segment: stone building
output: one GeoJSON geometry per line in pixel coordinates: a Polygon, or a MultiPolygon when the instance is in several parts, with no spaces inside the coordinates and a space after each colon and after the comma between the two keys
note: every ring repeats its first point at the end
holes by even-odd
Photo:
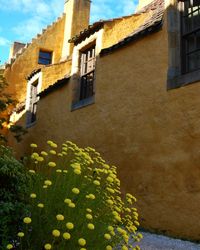
{"type": "Polygon", "coordinates": [[[199,218],[200,204],[200,83],[200,0],[186,0],[182,1],[174,0],[140,0],[136,12],[129,16],[99,21],[89,25],[90,5],[90,0],[68,0],[65,4],[64,14],[54,23],[48,27],[28,44],[14,43],[4,74],[9,84],[9,91],[17,98],[19,103],[14,110],[11,118],[11,122],[27,126],[28,132],[21,143],[16,143],[10,135],[9,140],[19,157],[28,152],[29,145],[32,141],[43,147],[49,138],[60,144],[65,140],[71,140],[83,147],[90,145],[98,150],[107,161],[118,166],[120,176],[124,190],[134,193],[138,199],[138,205],[141,217],[141,224],[143,228],[193,240],[200,240],[200,222],[199,218]]]}

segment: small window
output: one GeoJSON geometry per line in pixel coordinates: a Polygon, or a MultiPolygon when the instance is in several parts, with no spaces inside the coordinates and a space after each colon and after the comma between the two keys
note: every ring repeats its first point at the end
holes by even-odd
{"type": "Polygon", "coordinates": [[[39,56],[38,63],[40,64],[47,65],[52,63],[52,52],[51,52],[40,50],[39,52],[39,56]]]}
{"type": "Polygon", "coordinates": [[[80,100],[83,100],[93,96],[94,94],[94,85],[95,67],[96,58],[95,55],[95,45],[93,45],[93,46],[81,52],[81,56],[80,75],[80,100]]]}
{"type": "Polygon", "coordinates": [[[181,40],[182,60],[182,74],[187,73],[195,71],[200,69],[200,0],[186,0],[183,4],[184,8],[181,17],[181,40]]]}
{"type": "Polygon", "coordinates": [[[29,109],[27,115],[27,126],[29,126],[35,122],[36,120],[36,114],[38,99],[38,80],[36,81],[30,85],[30,90],[29,105],[29,109]]]}

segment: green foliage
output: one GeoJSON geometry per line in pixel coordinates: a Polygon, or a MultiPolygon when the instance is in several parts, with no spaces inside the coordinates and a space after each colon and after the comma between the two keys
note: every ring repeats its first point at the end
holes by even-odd
{"type": "MultiPolygon", "coordinates": [[[[30,208],[28,212],[24,214],[24,225],[21,229],[18,240],[20,244],[18,249],[29,250],[51,249],[60,250],[68,249],[73,250],[102,250],[104,249],[109,250],[113,249],[117,246],[124,250],[131,249],[139,249],[138,246],[129,245],[130,238],[136,242],[142,238],[141,234],[137,234],[137,226],[139,225],[137,209],[133,205],[137,199],[130,194],[126,194],[125,199],[121,199],[120,181],[117,177],[116,167],[107,165],[98,152],[91,148],[82,149],[78,147],[73,143],[68,141],[61,146],[59,151],[55,143],[48,141],[50,148],[49,153],[42,151],[41,153],[33,152],[31,157],[31,161],[27,163],[29,171],[32,175],[32,182],[30,186],[29,196],[30,208]]],[[[31,148],[36,149],[38,145],[32,144],[31,148]]]]}
{"type": "Polygon", "coordinates": [[[23,213],[26,212],[25,198],[27,190],[26,186],[28,182],[29,178],[27,172],[22,164],[14,158],[10,149],[0,145],[0,219],[0,242],[3,244],[0,244],[0,249],[4,246],[9,239],[8,236],[11,235],[15,235],[17,231],[20,224],[20,220],[23,213]]]}

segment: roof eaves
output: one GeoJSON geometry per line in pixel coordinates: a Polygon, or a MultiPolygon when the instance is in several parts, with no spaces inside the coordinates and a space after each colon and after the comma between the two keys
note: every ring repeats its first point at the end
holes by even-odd
{"type": "Polygon", "coordinates": [[[70,78],[70,76],[68,75],[64,77],[65,78],[60,79],[56,82],[53,84],[49,86],[37,95],[41,98],[45,97],[46,96],[50,93],[57,89],[58,89],[62,87],[66,84],[67,84],[70,78]]]}

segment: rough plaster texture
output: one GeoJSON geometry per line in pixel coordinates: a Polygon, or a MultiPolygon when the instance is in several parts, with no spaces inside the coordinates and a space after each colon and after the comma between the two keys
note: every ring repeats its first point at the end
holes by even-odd
{"type": "Polygon", "coordinates": [[[70,75],[71,64],[71,60],[52,65],[47,66],[42,69],[42,82],[43,80],[42,86],[42,90],[46,89],[49,86],[53,84],[59,79],[63,78],[65,74],[66,75],[70,75]]]}
{"type": "Polygon", "coordinates": [[[144,14],[134,15],[130,17],[127,17],[120,20],[116,20],[112,22],[105,23],[104,26],[104,31],[103,35],[102,48],[106,48],[118,42],[122,39],[127,36],[139,27],[145,20],[145,19],[150,17],[151,13],[142,13],[144,14]]]}
{"type": "Polygon", "coordinates": [[[26,91],[27,83],[26,77],[35,69],[44,66],[38,64],[39,48],[48,50],[53,51],[53,63],[58,63],[61,58],[63,42],[64,27],[65,21],[65,16],[64,16],[50,27],[38,38],[33,40],[29,46],[24,52],[24,53],[19,56],[11,66],[7,67],[4,75],[6,79],[9,84],[8,92],[14,95],[16,99],[20,102],[24,101],[26,95],[26,91]]]}

